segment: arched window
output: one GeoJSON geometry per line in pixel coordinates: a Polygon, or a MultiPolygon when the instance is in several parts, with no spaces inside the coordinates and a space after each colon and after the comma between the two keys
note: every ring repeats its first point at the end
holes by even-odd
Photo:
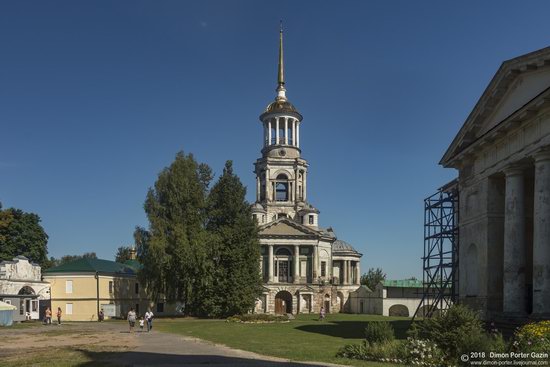
{"type": "Polygon", "coordinates": [[[276,201],[288,201],[289,199],[289,185],[287,176],[284,174],[279,174],[277,177],[275,186],[276,190],[276,201]]]}
{"type": "Polygon", "coordinates": [[[278,250],[277,248],[276,255],[279,256],[291,256],[291,252],[286,248],[279,248],[278,250]]]}

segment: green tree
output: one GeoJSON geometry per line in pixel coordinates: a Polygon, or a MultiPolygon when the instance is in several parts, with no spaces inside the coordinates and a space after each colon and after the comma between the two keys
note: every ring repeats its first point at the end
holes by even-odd
{"type": "Polygon", "coordinates": [[[61,265],[77,260],[84,258],[88,258],[97,259],[97,256],[95,252],[87,252],[81,255],[65,255],[60,258],[59,258],[50,257],[50,259],[46,260],[43,266],[42,266],[44,271],[45,270],[49,268],[61,265]]]}
{"type": "Polygon", "coordinates": [[[115,256],[115,261],[119,263],[123,263],[128,260],[130,260],[132,256],[131,254],[132,250],[132,246],[120,246],[117,250],[117,252],[115,256]]]}
{"type": "Polygon", "coordinates": [[[219,317],[245,313],[252,308],[261,291],[261,279],[257,260],[260,256],[257,225],[252,216],[249,203],[245,201],[246,189],[239,179],[233,172],[232,161],[227,161],[223,172],[218,181],[213,187],[208,198],[208,217],[207,228],[210,235],[209,257],[213,260],[213,274],[212,285],[204,299],[204,307],[209,316],[219,317]]]}
{"type": "Polygon", "coordinates": [[[11,260],[14,256],[23,255],[32,261],[43,265],[47,260],[47,248],[48,236],[40,224],[41,220],[37,214],[31,213],[27,213],[19,209],[11,208],[3,210],[0,202],[0,260],[11,260]]]}
{"type": "Polygon", "coordinates": [[[138,227],[134,233],[135,240],[138,247],[138,258],[144,267],[140,271],[140,277],[143,281],[149,294],[155,299],[161,294],[171,301],[181,301],[185,306],[185,314],[198,314],[201,310],[201,299],[211,279],[211,262],[208,258],[207,245],[207,234],[205,229],[206,217],[206,196],[212,173],[207,165],[197,163],[192,155],[179,152],[172,164],[161,172],[153,188],[148,191],[144,207],[149,223],[148,230],[138,227]]]}
{"type": "Polygon", "coordinates": [[[369,268],[368,272],[367,273],[362,275],[360,279],[360,283],[363,285],[366,285],[369,289],[374,290],[377,284],[386,279],[386,275],[381,268],[369,268]]]}

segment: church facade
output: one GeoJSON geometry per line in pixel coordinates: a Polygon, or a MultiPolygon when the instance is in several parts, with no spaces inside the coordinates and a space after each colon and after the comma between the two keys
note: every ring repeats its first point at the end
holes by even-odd
{"type": "Polygon", "coordinates": [[[327,312],[347,311],[347,304],[350,292],[358,288],[360,277],[360,254],[349,244],[337,238],[332,228],[320,228],[319,223],[319,210],[308,202],[307,191],[308,162],[301,156],[300,141],[300,129],[303,117],[286,96],[283,59],[283,34],[281,29],[280,35],[277,96],[259,117],[263,128],[263,145],[260,158],[255,161],[256,187],[256,201],[252,206],[252,213],[258,224],[261,249],[260,269],[264,282],[263,293],[256,305],[255,313],[318,313],[323,306],[327,312]]]}
{"type": "Polygon", "coordinates": [[[459,173],[459,301],[481,311],[487,320],[519,320],[548,318],[550,314],[550,55],[550,47],[542,49],[504,62],[493,78],[441,160],[442,166],[457,169],[459,173]]]}

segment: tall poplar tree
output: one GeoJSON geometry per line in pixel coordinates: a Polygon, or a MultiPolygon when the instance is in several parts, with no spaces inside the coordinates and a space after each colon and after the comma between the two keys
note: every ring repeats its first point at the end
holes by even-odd
{"type": "Polygon", "coordinates": [[[144,266],[140,275],[152,297],[156,298],[161,294],[170,301],[181,301],[184,305],[185,314],[201,314],[201,300],[211,280],[211,261],[207,250],[208,236],[205,229],[206,217],[206,195],[212,176],[211,170],[207,165],[197,163],[192,155],[179,152],[172,164],[161,172],[153,188],[148,191],[144,207],[149,223],[148,231],[138,227],[134,234],[138,251],[138,258],[144,266]]]}
{"type": "Polygon", "coordinates": [[[218,317],[245,313],[253,308],[256,299],[261,293],[261,280],[258,262],[260,255],[260,248],[258,240],[258,229],[252,216],[250,206],[245,199],[246,191],[239,178],[233,172],[232,161],[227,161],[223,173],[211,190],[208,199],[208,216],[207,229],[210,235],[209,249],[210,257],[214,263],[212,283],[203,301],[206,313],[210,316],[218,317]]]}

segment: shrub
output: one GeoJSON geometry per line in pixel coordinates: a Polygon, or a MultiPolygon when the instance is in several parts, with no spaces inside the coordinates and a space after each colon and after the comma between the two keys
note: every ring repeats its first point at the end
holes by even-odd
{"type": "Polygon", "coordinates": [[[346,345],[340,349],[336,356],[339,357],[363,360],[377,361],[384,362],[404,363],[407,356],[403,341],[397,340],[393,340],[380,343],[371,343],[364,341],[360,344],[350,344],[346,345]]]}
{"type": "Polygon", "coordinates": [[[394,334],[394,330],[392,326],[389,322],[384,321],[380,322],[368,322],[368,323],[365,329],[365,337],[368,343],[381,343],[393,341],[395,338],[394,334]]]}
{"type": "Polygon", "coordinates": [[[492,340],[485,332],[478,314],[465,306],[458,305],[454,305],[447,310],[439,315],[424,320],[414,324],[408,334],[414,339],[427,340],[435,342],[444,353],[447,363],[453,363],[458,362],[461,355],[473,351],[479,351],[482,344],[486,347],[492,346],[492,340]]]}
{"type": "Polygon", "coordinates": [[[430,340],[415,339],[408,337],[406,347],[407,355],[407,365],[419,365],[431,367],[431,366],[436,367],[442,365],[444,360],[444,354],[437,345],[436,343],[430,340]]]}
{"type": "Polygon", "coordinates": [[[512,345],[512,350],[516,352],[548,352],[550,349],[550,320],[537,322],[524,325],[515,332],[512,345]]]}
{"type": "Polygon", "coordinates": [[[259,314],[244,314],[242,315],[235,315],[227,318],[226,321],[229,322],[253,323],[263,323],[284,322],[288,322],[289,318],[285,315],[281,315],[259,314]]]}

